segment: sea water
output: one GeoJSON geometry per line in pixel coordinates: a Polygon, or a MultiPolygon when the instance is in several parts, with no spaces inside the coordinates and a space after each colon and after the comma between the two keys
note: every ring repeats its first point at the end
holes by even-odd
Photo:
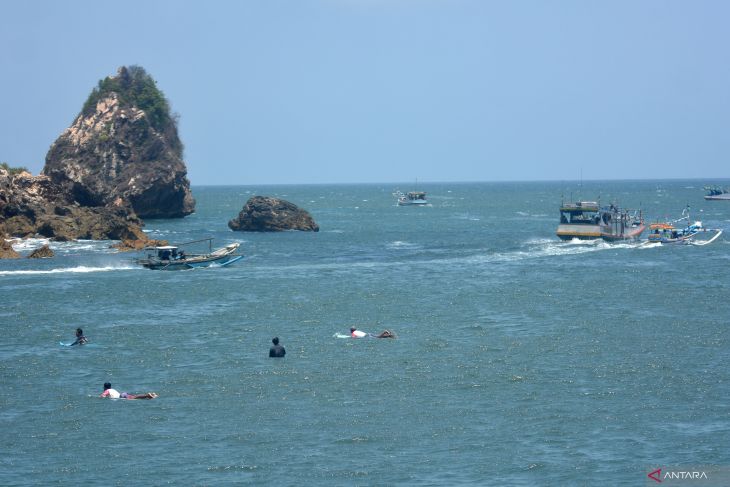
{"type": "MultiPolygon", "coordinates": [[[[193,187],[198,211],[185,219],[147,221],[148,236],[178,243],[214,236],[214,248],[239,241],[245,258],[229,267],[170,272],[148,270],[133,264],[134,254],[117,253],[104,242],[53,243],[54,259],[0,261],[2,342],[0,346],[0,485],[94,484],[189,485],[500,485],[643,484],[648,473],[661,465],[730,465],[730,302],[730,242],[724,236],[707,247],[561,241],[555,236],[561,200],[596,200],[642,209],[648,220],[679,217],[685,206],[708,227],[730,227],[730,202],[703,201],[702,181],[622,181],[571,185],[556,183],[418,184],[430,197],[428,207],[395,207],[394,185],[352,185],[193,187]],[[282,197],[311,212],[321,232],[231,233],[226,224],[254,194],[282,197]],[[152,402],[98,399],[106,380],[123,393],[158,392],[152,402]],[[339,339],[353,326],[371,333],[392,330],[398,339],[339,339]],[[275,335],[288,350],[285,359],[268,359],[268,348],[275,335]],[[76,327],[82,327],[91,344],[81,347],[58,346],[73,340],[76,327]]],[[[27,241],[15,246],[24,254],[42,241],[27,241]]]]}

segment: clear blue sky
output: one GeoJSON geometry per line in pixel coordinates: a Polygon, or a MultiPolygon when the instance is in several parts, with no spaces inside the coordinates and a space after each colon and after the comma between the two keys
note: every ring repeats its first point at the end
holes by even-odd
{"type": "Polygon", "coordinates": [[[591,1],[385,0],[193,1],[0,1],[0,160],[39,172],[50,144],[74,119],[93,86],[122,65],[140,64],[154,77],[178,114],[189,176],[193,184],[244,184],[429,181],[569,180],[585,179],[728,178],[730,169],[730,1],[591,1]]]}

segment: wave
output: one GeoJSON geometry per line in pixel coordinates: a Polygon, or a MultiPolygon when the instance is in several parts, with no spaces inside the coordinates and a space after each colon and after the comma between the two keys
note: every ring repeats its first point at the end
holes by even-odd
{"type": "Polygon", "coordinates": [[[467,214],[456,214],[453,218],[457,220],[476,221],[480,221],[481,219],[480,217],[466,213],[467,214]]]}
{"type": "Polygon", "coordinates": [[[28,238],[24,239],[10,239],[13,249],[19,252],[29,252],[47,244],[56,253],[78,253],[79,251],[99,253],[109,253],[111,244],[116,241],[103,240],[105,241],[91,240],[80,240],[64,242],[54,242],[46,238],[28,238]]]}
{"type": "Polygon", "coordinates": [[[77,266],[78,267],[52,269],[46,270],[24,270],[0,271],[0,276],[15,275],[37,275],[52,274],[75,273],[81,273],[104,272],[122,270],[140,269],[138,267],[130,266],[109,266],[99,267],[77,266]]]}
{"type": "Polygon", "coordinates": [[[42,246],[50,243],[50,239],[44,238],[29,238],[25,239],[10,239],[11,244],[14,250],[19,251],[33,250],[42,246]]]}
{"type": "Polygon", "coordinates": [[[660,247],[663,245],[659,242],[654,242],[648,243],[648,242],[638,246],[637,248],[644,249],[646,249],[660,247]]]}
{"type": "Polygon", "coordinates": [[[398,249],[406,249],[408,250],[419,249],[423,247],[420,245],[403,241],[394,241],[386,244],[386,248],[393,250],[398,249]]]}

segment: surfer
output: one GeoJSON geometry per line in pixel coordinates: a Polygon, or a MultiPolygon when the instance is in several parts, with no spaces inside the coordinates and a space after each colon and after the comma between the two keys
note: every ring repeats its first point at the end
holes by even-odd
{"type": "Polygon", "coordinates": [[[367,336],[367,333],[364,332],[356,329],[356,327],[351,327],[350,330],[350,334],[352,338],[362,338],[367,336]]]}
{"type": "Polygon", "coordinates": [[[76,331],[76,339],[70,346],[78,345],[82,345],[88,343],[88,339],[83,335],[83,332],[81,328],[77,328],[76,331]]]}
{"type": "Polygon", "coordinates": [[[127,399],[131,400],[136,399],[153,399],[159,396],[155,392],[150,392],[143,394],[131,394],[124,392],[121,393],[116,390],[112,388],[111,383],[107,382],[104,385],[104,390],[99,397],[108,397],[112,399],[127,399]]]}
{"type": "Polygon", "coordinates": [[[367,333],[356,329],[356,327],[350,327],[350,336],[353,338],[362,338],[366,337],[379,338],[396,338],[395,334],[388,330],[384,330],[384,331],[377,335],[367,333]]]}
{"type": "Polygon", "coordinates": [[[272,340],[273,345],[271,347],[269,353],[269,358],[284,357],[286,353],[285,348],[281,345],[279,345],[279,338],[275,336],[272,340]]]}

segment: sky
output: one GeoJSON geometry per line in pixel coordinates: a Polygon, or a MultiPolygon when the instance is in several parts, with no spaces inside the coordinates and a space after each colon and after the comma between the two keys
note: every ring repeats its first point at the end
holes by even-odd
{"type": "Polygon", "coordinates": [[[361,0],[173,1],[129,0],[124,2],[0,0],[0,160],[40,173],[50,144],[74,121],[93,86],[123,65],[141,65],[155,80],[180,118],[179,126],[189,178],[193,185],[489,181],[714,178],[730,178],[730,2],[669,0],[536,0],[361,0]]]}

